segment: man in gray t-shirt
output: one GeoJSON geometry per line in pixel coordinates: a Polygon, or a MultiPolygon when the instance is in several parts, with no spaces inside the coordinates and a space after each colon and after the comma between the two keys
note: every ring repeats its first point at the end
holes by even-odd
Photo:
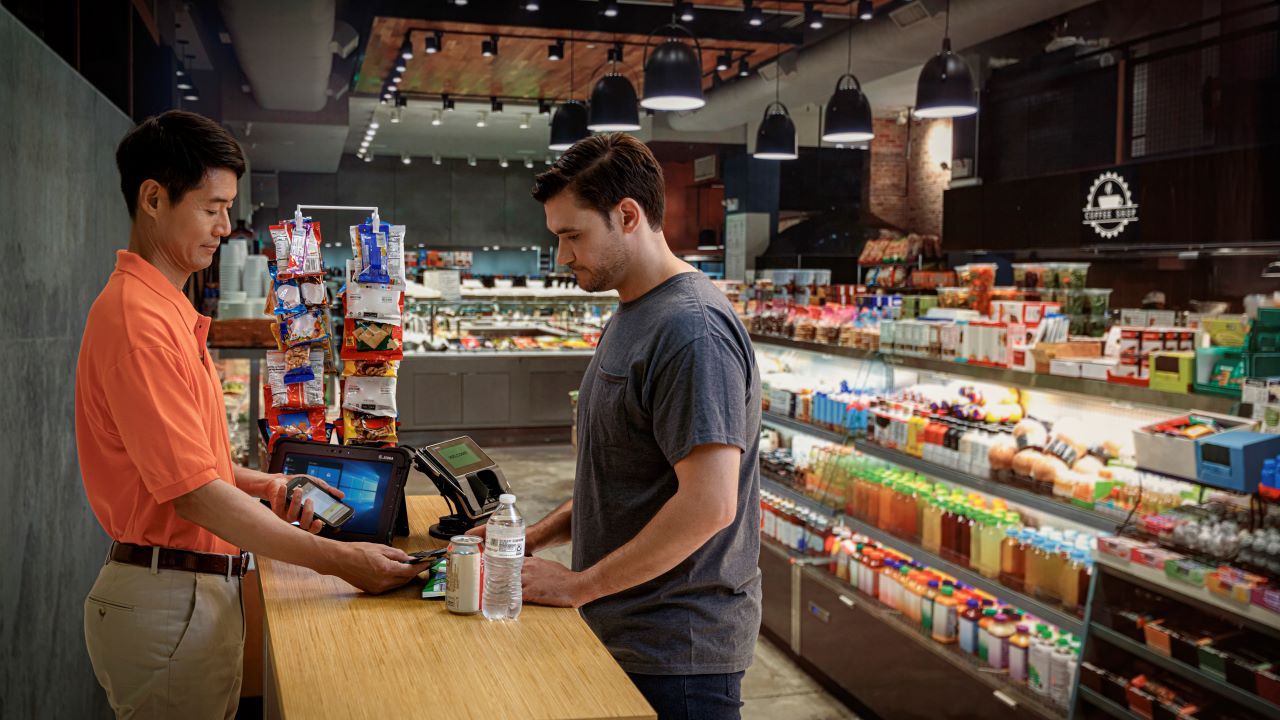
{"type": "Polygon", "coordinates": [[[672,254],[662,233],[665,188],[660,167],[648,148],[630,136],[615,133],[581,140],[535,181],[534,197],[544,204],[548,227],[559,239],[558,261],[573,270],[580,286],[589,291],[617,289],[622,303],[606,328],[581,385],[578,414],[579,448],[574,497],[527,531],[530,551],[572,541],[573,569],[535,558],[526,559],[523,575],[524,597],[529,602],[576,607],[662,718],[739,718],[741,676],[752,660],[760,621],[758,440],[760,420],[760,381],[749,337],[724,296],[699,272],[672,254]]]}

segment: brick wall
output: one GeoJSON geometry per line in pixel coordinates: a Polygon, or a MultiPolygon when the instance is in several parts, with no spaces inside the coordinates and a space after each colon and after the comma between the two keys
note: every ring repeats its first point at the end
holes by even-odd
{"type": "Polygon", "coordinates": [[[949,170],[944,170],[940,164],[951,162],[951,125],[949,120],[911,121],[911,128],[894,120],[876,118],[874,128],[877,137],[871,142],[870,178],[865,206],[869,215],[864,219],[867,224],[926,234],[940,234],[942,225],[942,195],[950,176],[949,170]]]}

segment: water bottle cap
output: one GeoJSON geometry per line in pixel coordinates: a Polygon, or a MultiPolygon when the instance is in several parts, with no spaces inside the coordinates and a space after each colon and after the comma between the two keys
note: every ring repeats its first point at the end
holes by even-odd
{"type": "Polygon", "coordinates": [[[515,495],[508,493],[504,493],[499,496],[499,502],[502,504],[509,504],[507,505],[515,504],[517,499],[515,495]]]}

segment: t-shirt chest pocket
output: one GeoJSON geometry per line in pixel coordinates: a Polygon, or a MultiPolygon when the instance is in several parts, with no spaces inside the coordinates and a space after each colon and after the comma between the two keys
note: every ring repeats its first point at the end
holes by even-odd
{"type": "Polygon", "coordinates": [[[639,428],[633,426],[628,392],[630,383],[627,375],[615,375],[597,367],[594,373],[588,399],[585,433],[581,435],[594,444],[605,446],[627,446],[634,443],[633,435],[639,428]]]}

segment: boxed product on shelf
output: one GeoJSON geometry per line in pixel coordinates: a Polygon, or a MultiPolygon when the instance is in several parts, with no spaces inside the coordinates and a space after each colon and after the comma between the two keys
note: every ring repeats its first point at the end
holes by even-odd
{"type": "Polygon", "coordinates": [[[1049,373],[1051,364],[1055,360],[1075,360],[1100,357],[1102,346],[1099,341],[1083,341],[1078,340],[1058,343],[1038,343],[1030,349],[1034,362],[1035,373],[1049,373]]]}
{"type": "Polygon", "coordinates": [[[1246,605],[1250,603],[1254,591],[1259,588],[1265,587],[1267,580],[1263,577],[1229,566],[1221,566],[1206,576],[1206,587],[1215,594],[1227,599],[1246,605]]]}
{"type": "Polygon", "coordinates": [[[1254,425],[1245,419],[1211,413],[1197,413],[1179,415],[1134,429],[1133,438],[1136,461],[1139,467],[1156,472],[1183,478],[1195,478],[1197,474],[1197,462],[1196,445],[1200,439],[1217,433],[1251,429],[1254,425]]]}

